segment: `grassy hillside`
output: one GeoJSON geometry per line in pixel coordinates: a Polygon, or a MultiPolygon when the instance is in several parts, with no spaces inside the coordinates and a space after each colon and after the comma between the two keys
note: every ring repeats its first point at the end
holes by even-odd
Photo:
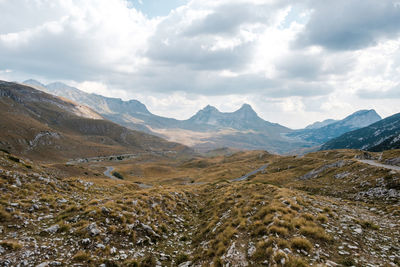
{"type": "MultiPolygon", "coordinates": [[[[328,266],[365,266],[369,264],[380,266],[397,266],[400,262],[400,251],[398,247],[400,232],[399,218],[400,214],[399,203],[399,172],[372,166],[358,161],[363,152],[343,150],[339,151],[312,153],[300,158],[275,156],[262,151],[242,152],[230,155],[184,160],[157,158],[147,156],[119,161],[110,161],[74,164],[63,169],[55,165],[41,165],[23,160],[15,155],[0,152],[0,264],[7,262],[12,265],[22,262],[28,265],[49,264],[97,266],[101,264],[108,266],[176,266],[182,263],[197,266],[328,266]],[[122,173],[126,180],[113,180],[101,175],[102,166],[114,166],[122,173]],[[242,182],[232,182],[231,180],[266,163],[268,168],[242,182]],[[69,168],[86,170],[88,175],[68,174],[69,168]],[[193,175],[193,182],[185,183],[175,177],[182,178],[187,175],[193,175]],[[140,182],[151,184],[151,188],[144,188],[134,181],[140,177],[140,182]],[[380,194],[365,194],[373,188],[381,188],[380,194]]],[[[370,154],[369,158],[379,158],[383,161],[400,157],[392,150],[388,155],[370,154]]]]}

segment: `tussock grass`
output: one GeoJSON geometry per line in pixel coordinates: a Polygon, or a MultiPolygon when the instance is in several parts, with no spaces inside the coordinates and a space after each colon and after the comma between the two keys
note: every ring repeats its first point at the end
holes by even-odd
{"type": "Polygon", "coordinates": [[[268,232],[271,234],[276,234],[280,236],[284,236],[282,237],[288,236],[289,232],[287,228],[276,226],[274,225],[268,228],[268,232]]]}
{"type": "Polygon", "coordinates": [[[306,236],[316,239],[324,241],[331,241],[332,239],[332,237],[326,233],[324,229],[318,226],[304,226],[300,228],[300,233],[306,236]]]}
{"type": "Polygon", "coordinates": [[[9,250],[13,251],[18,250],[22,248],[22,246],[18,241],[14,240],[3,240],[5,241],[0,241],[0,245],[8,250],[9,250]]]}
{"type": "Polygon", "coordinates": [[[295,237],[290,240],[290,245],[292,249],[296,249],[303,250],[309,252],[311,251],[313,247],[311,243],[307,239],[300,237],[295,237]]]}

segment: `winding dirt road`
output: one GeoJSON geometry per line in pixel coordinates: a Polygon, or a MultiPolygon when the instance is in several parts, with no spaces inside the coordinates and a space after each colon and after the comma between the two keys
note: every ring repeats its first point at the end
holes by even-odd
{"type": "Polygon", "coordinates": [[[400,171],[400,167],[398,166],[390,165],[379,163],[373,160],[357,160],[360,162],[371,165],[372,166],[384,168],[393,170],[398,171],[400,171]]]}

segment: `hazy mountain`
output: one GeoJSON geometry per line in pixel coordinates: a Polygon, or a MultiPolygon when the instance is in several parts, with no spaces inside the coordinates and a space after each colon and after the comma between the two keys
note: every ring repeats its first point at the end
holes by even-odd
{"type": "Polygon", "coordinates": [[[76,88],[58,82],[47,85],[44,85],[34,80],[30,80],[23,82],[37,88],[56,95],[70,99],[83,105],[87,105],[104,117],[128,128],[156,134],[169,140],[192,146],[200,150],[205,150],[219,148],[224,146],[242,149],[263,149],[278,153],[285,153],[300,148],[309,147],[308,142],[286,138],[283,134],[293,131],[276,123],[271,123],[260,118],[250,105],[244,104],[241,108],[234,112],[221,112],[214,107],[208,106],[198,112],[188,120],[179,120],[158,116],[153,114],[140,102],[136,100],[124,101],[117,98],[111,98],[93,94],[86,93],[76,88]]]}
{"type": "Polygon", "coordinates": [[[375,110],[361,110],[352,114],[341,120],[334,122],[322,127],[314,129],[307,129],[297,130],[287,134],[288,137],[296,138],[298,139],[307,141],[316,144],[323,144],[329,140],[339,136],[347,132],[355,130],[364,127],[381,120],[381,117],[377,114],[375,110]]]}
{"type": "Polygon", "coordinates": [[[249,104],[243,104],[241,108],[233,112],[221,112],[216,108],[209,105],[184,122],[184,127],[187,129],[195,129],[202,126],[212,130],[217,129],[228,128],[243,131],[263,131],[270,134],[290,132],[290,129],[279,124],[266,121],[259,117],[249,104]]]}
{"type": "Polygon", "coordinates": [[[321,128],[330,124],[337,122],[337,120],[329,119],[327,119],[321,122],[317,121],[319,122],[314,122],[314,123],[309,125],[304,128],[307,129],[316,129],[321,128]]]}
{"type": "Polygon", "coordinates": [[[361,110],[341,120],[337,121],[330,119],[312,124],[301,130],[294,131],[279,124],[266,121],[259,117],[249,104],[245,104],[239,109],[233,112],[221,112],[215,107],[207,106],[187,120],[178,120],[155,115],[150,112],[143,103],[136,100],[124,101],[118,98],[110,98],[95,94],[89,94],[78,89],[59,82],[46,85],[34,80],[28,80],[23,82],[45,92],[66,98],[91,108],[105,118],[128,128],[154,134],[174,142],[178,142],[195,148],[202,151],[223,147],[229,147],[241,149],[262,149],[277,153],[312,151],[319,148],[318,146],[344,133],[367,126],[381,119],[379,115],[373,110],[361,110]]]}
{"type": "Polygon", "coordinates": [[[379,121],[373,124],[363,128],[354,131],[348,132],[336,138],[331,140],[322,146],[321,149],[325,150],[332,149],[348,148],[355,149],[360,149],[372,151],[380,151],[392,149],[400,149],[400,112],[394,115],[379,121]]]}
{"type": "Polygon", "coordinates": [[[138,130],[149,133],[153,133],[147,126],[158,128],[164,128],[173,127],[177,122],[177,120],[161,117],[153,114],[149,112],[144,104],[136,100],[124,101],[118,98],[110,98],[95,94],[89,94],[78,89],[59,82],[43,85],[41,83],[34,80],[28,80],[22,83],[35,86],[37,89],[45,91],[52,94],[70,99],[76,102],[90,107],[104,117],[119,124],[134,130],[138,130]]]}
{"type": "Polygon", "coordinates": [[[178,150],[185,149],[182,145],[168,142],[158,137],[144,133],[131,130],[104,119],[97,113],[89,108],[64,99],[59,98],[27,86],[14,83],[0,81],[0,148],[8,150],[14,153],[41,159],[54,159],[117,154],[123,153],[178,150]]]}

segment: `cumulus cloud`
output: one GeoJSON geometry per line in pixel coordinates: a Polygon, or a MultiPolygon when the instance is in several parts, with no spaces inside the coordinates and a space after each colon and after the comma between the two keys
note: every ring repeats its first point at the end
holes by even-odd
{"type": "Polygon", "coordinates": [[[359,90],[357,93],[358,96],[362,98],[369,99],[399,99],[400,97],[400,84],[398,84],[392,87],[387,90],[359,90]]]}
{"type": "MultiPolygon", "coordinates": [[[[36,74],[41,74],[56,79],[69,79],[82,80],[102,75],[107,72],[114,72],[129,73],[136,69],[142,62],[141,54],[145,46],[145,41],[154,26],[154,21],[148,20],[140,13],[133,9],[128,9],[125,1],[116,0],[98,1],[91,0],[87,1],[50,1],[42,0],[34,1],[16,0],[16,1],[0,3],[0,10],[15,9],[20,8],[22,13],[32,8],[36,14],[27,17],[41,17],[37,14],[46,14],[56,10],[57,17],[47,16],[47,20],[25,25],[16,23],[13,32],[6,28],[0,31],[0,68],[6,67],[36,74]]],[[[22,17],[14,20],[26,20],[22,17]]]]}
{"type": "Polygon", "coordinates": [[[397,38],[400,32],[400,3],[396,0],[387,0],[383,1],[369,0],[346,0],[324,1],[313,0],[309,2],[313,11],[304,31],[297,39],[297,45],[301,46],[318,45],[333,50],[356,50],[375,45],[383,39],[388,38],[388,39],[397,38]]]}
{"type": "Polygon", "coordinates": [[[19,81],[30,78],[38,78],[45,82],[61,80],[84,90],[127,99],[136,98],[149,105],[150,110],[161,115],[185,118],[209,103],[227,111],[240,107],[243,102],[251,103],[266,119],[277,122],[281,120],[295,127],[326,118],[328,114],[336,114],[328,117],[339,118],[359,108],[371,108],[371,99],[381,98],[374,107],[385,112],[381,115],[396,113],[400,80],[400,4],[395,1],[355,0],[322,1],[312,0],[291,1],[285,0],[208,0],[174,1],[174,9],[163,11],[164,16],[151,16],[141,12],[148,3],[134,5],[129,0],[22,0],[0,1],[0,78],[19,81]],[[297,114],[301,119],[292,119],[297,114]]]}

